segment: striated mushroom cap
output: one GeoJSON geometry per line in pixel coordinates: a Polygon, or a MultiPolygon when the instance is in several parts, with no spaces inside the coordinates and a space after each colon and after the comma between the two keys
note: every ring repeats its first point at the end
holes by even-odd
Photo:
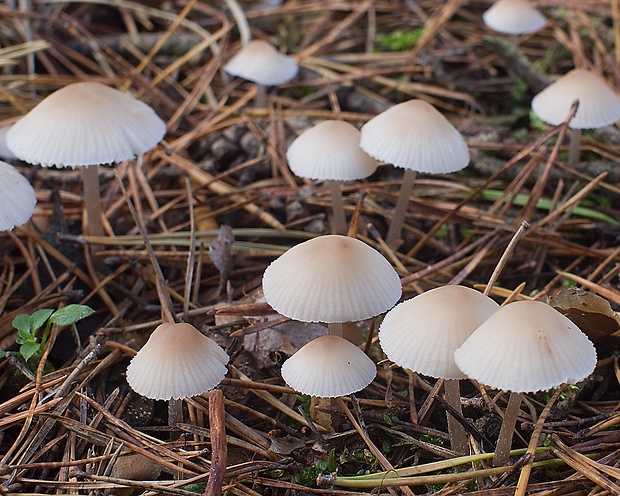
{"type": "Polygon", "coordinates": [[[324,335],[309,342],[283,363],[281,373],[284,380],[293,389],[307,395],[321,397],[338,397],[348,395],[364,388],[376,377],[376,367],[373,361],[357,347],[342,337],[331,335],[324,335]]]}
{"type": "Polygon", "coordinates": [[[386,311],[398,301],[402,292],[400,279],[390,263],[377,251],[358,239],[339,235],[326,235],[314,238],[294,246],[269,265],[263,274],[263,290],[266,301],[280,314],[296,320],[311,322],[350,322],[368,319],[386,311]]]}
{"type": "Polygon", "coordinates": [[[10,128],[7,134],[7,145],[16,156],[29,163],[60,167],[89,166],[115,163],[134,158],[153,148],[163,138],[167,126],[147,104],[111,87],[96,82],[79,82],[67,86],[49,95],[10,128]]]}
{"type": "Polygon", "coordinates": [[[155,329],[147,342],[131,361],[126,372],[127,381],[133,390],[145,397],[160,400],[179,399],[199,395],[217,386],[227,373],[228,355],[212,340],[202,334],[192,324],[182,323],[163,323],[155,329]]]}
{"type": "Polygon", "coordinates": [[[468,147],[460,133],[456,129],[436,108],[423,100],[412,100],[395,105],[369,120],[361,129],[360,147],[371,156],[382,162],[390,163],[395,166],[424,173],[449,173],[463,169],[468,165],[470,158],[468,147]]]}

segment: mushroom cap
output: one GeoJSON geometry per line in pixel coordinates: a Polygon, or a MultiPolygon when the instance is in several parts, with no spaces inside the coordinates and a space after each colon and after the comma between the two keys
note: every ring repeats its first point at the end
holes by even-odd
{"type": "Polygon", "coordinates": [[[21,174],[11,165],[0,160],[0,186],[2,190],[0,197],[0,231],[12,230],[16,226],[22,225],[29,220],[34,212],[36,204],[36,194],[34,189],[27,179],[21,174]]]}
{"type": "Polygon", "coordinates": [[[356,180],[368,177],[375,171],[378,165],[376,161],[362,150],[359,145],[360,133],[353,125],[343,121],[329,120],[320,123],[305,131],[293,141],[287,151],[287,157],[290,169],[298,176],[318,180],[330,180],[343,181],[356,180]]]}
{"type": "Polygon", "coordinates": [[[369,120],[361,129],[361,148],[378,160],[403,168],[425,173],[448,173],[460,170],[468,165],[470,158],[468,147],[460,133],[456,129],[444,116],[429,103],[418,99],[397,104],[369,120]]]}
{"type": "Polygon", "coordinates": [[[596,366],[596,352],[592,343],[573,322],[547,304],[537,301],[517,301],[500,308],[474,332],[454,354],[456,364],[467,376],[489,387],[514,392],[533,392],[547,390],[565,383],[573,384],[590,375],[596,366]]]}
{"type": "Polygon", "coordinates": [[[433,289],[400,303],[386,314],[379,328],[379,338],[381,347],[389,359],[400,366],[435,378],[462,379],[467,377],[457,366],[454,360],[454,351],[485,321],[499,308],[498,304],[487,296],[473,289],[456,285],[450,285],[433,289]]]}
{"type": "Polygon", "coordinates": [[[342,337],[331,335],[324,335],[309,342],[283,363],[281,371],[282,377],[289,386],[303,394],[319,397],[338,397],[348,395],[364,388],[376,377],[376,367],[373,361],[357,347],[342,337]]]}
{"type": "Polygon", "coordinates": [[[0,159],[13,160],[18,158],[8,147],[6,141],[6,135],[9,130],[13,124],[0,127],[0,159]]]}
{"type": "Polygon", "coordinates": [[[219,384],[227,372],[228,355],[212,340],[202,334],[192,324],[182,323],[163,323],[154,330],[147,342],[133,358],[126,371],[126,378],[131,388],[139,394],[148,398],[160,400],[178,399],[195,396],[212,389],[219,384]]]}
{"type": "Polygon", "coordinates": [[[534,97],[531,104],[533,112],[544,121],[552,125],[559,125],[567,119],[571,106],[576,99],[580,102],[575,115],[569,123],[569,128],[580,129],[593,129],[610,125],[620,119],[620,98],[608,85],[602,78],[593,72],[582,69],[574,69],[559,78],[534,97]]]}
{"type": "Polygon", "coordinates": [[[26,162],[48,166],[92,166],[124,161],[146,152],[155,146],[163,137],[167,126],[147,104],[108,86],[94,82],[80,82],[68,85],[48,96],[11,127],[7,134],[7,145],[15,155],[26,162]]]}
{"type": "Polygon", "coordinates": [[[308,322],[349,322],[367,319],[386,311],[398,301],[402,292],[402,287],[397,273],[388,261],[377,251],[358,239],[339,235],[327,235],[314,238],[294,246],[270,264],[263,274],[263,290],[266,301],[280,314],[296,320],[308,322]]]}
{"type": "Polygon", "coordinates": [[[277,85],[285,83],[293,79],[298,74],[298,64],[290,57],[283,54],[277,50],[269,43],[263,40],[252,40],[248,44],[244,45],[238,53],[230,59],[228,63],[224,66],[224,71],[232,75],[266,86],[277,85]]]}
{"type": "Polygon", "coordinates": [[[543,28],[547,21],[546,17],[539,11],[527,0],[498,0],[486,11],[482,15],[484,23],[490,28],[497,32],[514,35],[521,35],[533,33],[543,28]]]}

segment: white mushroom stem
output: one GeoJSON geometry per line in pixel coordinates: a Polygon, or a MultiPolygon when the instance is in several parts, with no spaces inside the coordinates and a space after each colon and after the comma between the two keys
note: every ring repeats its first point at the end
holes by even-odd
{"type": "Polygon", "coordinates": [[[103,236],[104,232],[102,220],[102,211],[100,194],[99,171],[99,166],[83,167],[83,178],[84,200],[87,216],[87,233],[92,236],[103,236]]]}
{"type": "Polygon", "coordinates": [[[337,181],[331,180],[327,180],[326,183],[330,190],[332,202],[332,207],[335,231],[336,234],[345,235],[347,234],[347,225],[340,183],[337,181]]]}
{"type": "Polygon", "coordinates": [[[580,159],[580,153],[581,139],[582,133],[581,129],[571,129],[569,146],[568,167],[575,167],[580,159]]]}
{"type": "Polygon", "coordinates": [[[514,431],[520,408],[523,396],[523,393],[514,393],[513,391],[510,395],[507,407],[505,413],[496,447],[493,463],[496,467],[505,465],[508,459],[514,431]]]}
{"type": "Polygon", "coordinates": [[[343,337],[343,323],[339,322],[330,322],[332,323],[328,323],[328,334],[336,336],[343,337]]]}
{"type": "Polygon", "coordinates": [[[409,204],[409,200],[417,174],[415,170],[410,169],[406,169],[403,178],[393,218],[388,231],[386,242],[389,246],[395,241],[400,238],[407,210],[409,204]]]}
{"type": "Polygon", "coordinates": [[[266,91],[267,87],[265,85],[257,83],[257,87],[256,92],[254,103],[255,103],[255,108],[265,108],[266,104],[266,91]]]}
{"type": "MultiPolygon", "coordinates": [[[[175,428],[177,424],[182,423],[183,421],[183,400],[172,398],[168,400],[168,426],[171,428],[175,428]]],[[[174,441],[180,438],[180,433],[171,430],[170,439],[174,441]]]]}
{"type": "MultiPolygon", "coordinates": [[[[447,420],[449,437],[452,450],[462,454],[468,454],[468,443],[465,429],[457,419],[447,412],[447,420]]],[[[444,379],[444,397],[447,403],[454,408],[457,412],[462,414],[462,410],[460,394],[460,381],[456,379],[444,379]]]]}

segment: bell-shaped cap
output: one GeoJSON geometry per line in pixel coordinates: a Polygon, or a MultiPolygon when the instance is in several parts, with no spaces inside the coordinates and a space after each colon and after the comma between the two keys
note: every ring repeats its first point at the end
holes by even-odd
{"type": "Polygon", "coordinates": [[[485,321],[499,308],[498,304],[487,296],[473,289],[456,285],[449,285],[430,290],[397,305],[385,315],[379,330],[379,338],[381,347],[390,360],[400,366],[422,374],[437,378],[452,379],[462,379],[466,377],[457,366],[454,360],[454,351],[485,321]]]}
{"type": "Polygon", "coordinates": [[[584,333],[571,321],[547,304],[537,301],[517,301],[500,308],[474,332],[454,354],[456,364],[469,377],[489,387],[514,392],[536,392],[556,387],[564,383],[573,384],[582,380],[593,372],[597,360],[594,346],[584,333]]]}
{"type": "Polygon", "coordinates": [[[293,141],[287,151],[289,166],[293,173],[300,177],[318,180],[350,181],[362,179],[371,175],[377,169],[377,162],[359,147],[360,133],[353,125],[343,121],[329,120],[320,123],[305,131],[293,141]]]}
{"type": "Polygon", "coordinates": [[[148,105],[127,94],[102,84],[93,82],[80,82],[71,84],[49,95],[10,128],[7,134],[7,145],[16,156],[29,163],[60,167],[89,166],[115,163],[131,159],[148,151],[162,139],[166,131],[166,125],[148,105]]]}
{"type": "Polygon", "coordinates": [[[506,34],[515,35],[521,35],[535,33],[544,27],[547,21],[546,17],[531,4],[529,0],[497,0],[489,9],[483,13],[483,21],[487,26],[495,31],[506,34]]]}
{"type": "Polygon", "coordinates": [[[224,71],[232,75],[266,86],[279,85],[287,82],[293,79],[298,73],[298,64],[290,57],[283,54],[277,50],[268,42],[261,40],[252,40],[248,44],[244,45],[241,49],[224,67],[224,71]]]}
{"type": "Polygon", "coordinates": [[[13,160],[18,158],[8,147],[6,141],[6,135],[9,130],[13,124],[0,127],[0,159],[9,160],[13,160]]]}
{"type": "Polygon", "coordinates": [[[280,314],[296,320],[311,322],[350,322],[368,319],[388,310],[398,301],[402,292],[402,287],[397,273],[388,261],[376,250],[356,238],[338,235],[327,235],[314,238],[294,246],[270,264],[263,274],[263,290],[266,301],[280,314]]]}
{"type": "Polygon", "coordinates": [[[620,98],[608,85],[602,78],[593,72],[582,69],[574,69],[559,78],[534,97],[531,104],[533,112],[542,120],[552,125],[559,125],[567,119],[573,102],[579,100],[579,105],[575,115],[569,123],[569,128],[580,129],[594,129],[610,125],[620,119],[620,98]]]}
{"type": "Polygon", "coordinates": [[[460,133],[456,129],[435,107],[423,100],[412,100],[395,105],[371,119],[361,128],[360,147],[377,160],[399,167],[425,173],[449,173],[463,169],[468,165],[470,158],[468,147],[460,133]]]}
{"type": "Polygon", "coordinates": [[[160,400],[179,399],[199,395],[217,386],[227,373],[228,355],[214,341],[200,333],[193,325],[185,323],[163,323],[155,329],[147,342],[133,358],[126,371],[126,379],[131,388],[139,394],[148,398],[160,400]]]}
{"type": "Polygon", "coordinates": [[[22,225],[32,217],[36,204],[36,194],[34,189],[27,179],[21,174],[11,165],[0,160],[0,188],[3,192],[0,196],[0,231],[12,230],[16,226],[22,225]]]}
{"type": "Polygon", "coordinates": [[[284,380],[290,387],[303,394],[319,397],[336,397],[345,396],[358,391],[370,384],[376,375],[376,367],[373,361],[357,347],[342,337],[331,335],[324,335],[309,342],[283,363],[281,373],[284,380]]]}

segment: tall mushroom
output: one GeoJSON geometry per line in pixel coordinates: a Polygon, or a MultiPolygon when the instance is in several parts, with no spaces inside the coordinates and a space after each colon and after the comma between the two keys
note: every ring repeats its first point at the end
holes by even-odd
{"type": "Polygon", "coordinates": [[[573,69],[556,80],[532,99],[531,106],[533,111],[539,118],[548,123],[555,126],[560,124],[568,118],[571,107],[574,102],[578,101],[579,105],[574,116],[567,126],[572,130],[570,139],[568,164],[572,167],[580,160],[581,129],[595,129],[610,125],[620,119],[620,98],[600,76],[591,71],[580,69],[573,69]]]}
{"type": "Polygon", "coordinates": [[[456,129],[445,117],[430,104],[423,100],[411,100],[396,105],[369,120],[361,129],[360,147],[376,159],[405,169],[404,175],[394,215],[386,239],[388,245],[400,237],[411,193],[417,172],[439,174],[454,172],[462,169],[468,165],[470,158],[468,147],[460,133],[456,129]]]}
{"type": "Polygon", "coordinates": [[[343,121],[329,120],[320,123],[305,131],[293,141],[287,151],[287,157],[290,169],[299,177],[325,181],[329,188],[332,200],[332,208],[336,234],[346,235],[347,231],[346,218],[341,190],[339,182],[359,180],[369,176],[377,169],[377,162],[359,147],[360,132],[352,125],[343,121]]]}
{"type": "Polygon", "coordinates": [[[565,383],[572,384],[580,381],[592,373],[596,365],[596,351],[590,340],[574,323],[547,304],[537,301],[517,301],[502,307],[480,326],[471,335],[453,354],[457,365],[467,376],[489,387],[511,392],[501,429],[494,458],[495,466],[504,465],[508,457],[515,425],[524,393],[547,390],[565,383]]]}
{"type": "MultiPolygon", "coordinates": [[[[460,414],[461,408],[459,380],[466,377],[454,362],[454,351],[485,321],[499,308],[498,304],[486,295],[467,287],[454,285],[432,289],[397,305],[386,314],[379,328],[379,338],[380,344],[387,357],[396,364],[421,374],[444,379],[444,394],[447,402],[460,414]]],[[[467,453],[467,440],[464,428],[448,412],[447,417],[450,440],[452,449],[461,453],[467,453]]]]}
{"type": "Polygon", "coordinates": [[[103,230],[98,171],[98,166],[132,159],[147,152],[162,139],[166,131],[166,125],[148,105],[128,95],[110,87],[96,82],[80,82],[68,85],[48,96],[11,127],[7,133],[7,145],[16,156],[29,163],[45,166],[70,167],[83,166],[84,195],[89,235],[103,235],[103,230]]]}

